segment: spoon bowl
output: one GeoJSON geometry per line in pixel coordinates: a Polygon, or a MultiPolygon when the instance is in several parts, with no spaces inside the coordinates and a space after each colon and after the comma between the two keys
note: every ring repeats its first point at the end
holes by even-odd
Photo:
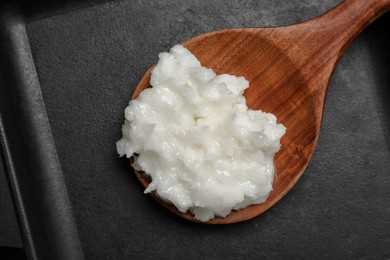
{"type": "MultiPolygon", "coordinates": [[[[332,74],[338,61],[347,47],[358,34],[370,23],[390,8],[390,0],[347,0],[321,16],[300,24],[276,28],[258,28],[232,29],[208,33],[191,39],[183,43],[200,61],[203,66],[213,69],[218,74],[226,73],[238,76],[243,76],[250,82],[250,86],[245,93],[248,107],[254,109],[272,113],[277,117],[279,123],[283,124],[287,129],[281,141],[281,148],[274,158],[275,169],[275,176],[273,190],[267,200],[263,204],[251,205],[238,211],[234,211],[225,218],[218,217],[202,223],[213,224],[227,224],[247,220],[257,216],[267,210],[283,197],[291,189],[301,176],[306,168],[314,152],[320,129],[326,91],[332,74]]],[[[131,99],[136,98],[142,90],[150,87],[151,67],[140,81],[131,99]]],[[[156,195],[151,194],[160,203],[174,213],[186,219],[197,222],[191,213],[181,213],[174,206],[159,199],[156,195]]],[[[144,187],[148,186],[151,180],[142,173],[136,172],[137,176],[144,187]]]]}

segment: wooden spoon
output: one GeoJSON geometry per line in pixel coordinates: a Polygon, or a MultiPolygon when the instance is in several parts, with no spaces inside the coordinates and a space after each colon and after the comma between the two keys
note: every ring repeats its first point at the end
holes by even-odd
{"type": "MultiPolygon", "coordinates": [[[[225,218],[217,217],[205,223],[212,224],[226,224],[248,220],[264,212],[282,198],[294,185],[303,173],[311,158],[315,148],[319,134],[326,91],[332,74],[338,61],[352,40],[367,26],[378,17],[390,9],[390,0],[346,0],[326,13],[314,19],[296,25],[276,28],[252,28],[224,30],[209,33],[190,39],[183,44],[200,60],[203,66],[211,68],[218,74],[227,73],[239,76],[244,76],[250,83],[250,87],[245,93],[248,106],[252,109],[258,109],[275,114],[279,122],[286,126],[287,130],[281,141],[281,149],[276,155],[274,160],[276,171],[273,190],[265,203],[248,207],[232,213],[225,218]]],[[[136,98],[143,89],[150,87],[151,68],[149,69],[139,83],[131,99],[136,98]]],[[[192,221],[196,221],[190,213],[181,213],[172,205],[160,200],[153,195],[159,202],[175,214],[192,221]]],[[[151,181],[141,173],[136,174],[145,188],[151,181]]]]}

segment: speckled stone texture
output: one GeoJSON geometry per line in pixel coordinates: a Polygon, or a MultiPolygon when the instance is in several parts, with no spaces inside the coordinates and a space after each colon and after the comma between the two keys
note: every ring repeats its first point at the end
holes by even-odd
{"type": "Polygon", "coordinates": [[[114,1],[62,13],[35,15],[27,22],[27,31],[51,128],[73,209],[85,259],[223,259],[372,259],[390,259],[390,193],[389,114],[390,82],[389,73],[390,15],[386,15],[369,27],[348,49],[338,65],[329,88],[318,146],[311,162],[304,175],[288,195],[264,214],[250,221],[226,226],[211,226],[187,222],[170,213],[144,193],[126,159],[118,159],[114,144],[121,136],[123,112],[138,81],[148,67],[156,61],[159,52],[168,50],[171,46],[202,33],[226,28],[279,26],[301,22],[318,15],[338,4],[340,0],[322,1],[303,0],[199,1],[114,1]]]}

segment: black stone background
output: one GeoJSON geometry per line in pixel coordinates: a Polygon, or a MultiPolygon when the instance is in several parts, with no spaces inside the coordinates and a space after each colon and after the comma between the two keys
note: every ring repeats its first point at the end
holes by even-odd
{"type": "MultiPolygon", "coordinates": [[[[129,1],[108,2],[80,1],[56,2],[35,4],[23,0],[21,9],[27,20],[27,31],[49,120],[75,217],[85,259],[216,259],[222,257],[229,259],[257,259],[261,257],[284,259],[385,259],[390,257],[390,118],[389,114],[390,82],[390,51],[389,13],[376,21],[354,41],[341,60],[333,76],[328,92],[319,142],[311,163],[301,179],[288,195],[263,215],[247,222],[224,226],[210,226],[191,223],[180,219],[167,211],[143,193],[126,160],[117,158],[114,142],[119,139],[124,109],[136,84],[146,70],[156,59],[159,52],[166,51],[175,44],[202,33],[226,28],[279,26],[301,22],[318,15],[338,4],[339,0],[324,1],[296,0],[289,1],[275,0],[225,1],[221,0],[199,1],[157,1],[129,1]]],[[[1,167],[0,190],[0,246],[22,246],[1,167]]]]}

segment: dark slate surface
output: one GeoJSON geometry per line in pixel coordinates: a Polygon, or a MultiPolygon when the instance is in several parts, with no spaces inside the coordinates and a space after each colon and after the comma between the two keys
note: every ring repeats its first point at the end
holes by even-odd
{"type": "Polygon", "coordinates": [[[390,42],[389,30],[390,18],[388,14],[375,23],[353,43],[341,60],[329,88],[319,142],[312,161],[303,177],[285,198],[264,214],[250,221],[226,226],[207,226],[186,222],[168,212],[143,193],[126,160],[118,158],[115,152],[115,141],[120,138],[120,129],[123,119],[123,111],[137,82],[145,71],[156,59],[159,52],[168,50],[170,46],[202,33],[219,29],[237,27],[276,26],[296,23],[318,15],[337,4],[340,0],[324,1],[270,1],[155,1],[119,1],[101,4],[68,12],[42,15],[43,19],[33,18],[26,26],[52,131],[74,212],[83,250],[87,259],[166,259],[193,258],[201,259],[226,257],[228,259],[289,258],[302,259],[322,258],[333,259],[384,259],[390,257],[390,170],[389,138],[389,73],[390,63],[388,47],[390,42]]]}

